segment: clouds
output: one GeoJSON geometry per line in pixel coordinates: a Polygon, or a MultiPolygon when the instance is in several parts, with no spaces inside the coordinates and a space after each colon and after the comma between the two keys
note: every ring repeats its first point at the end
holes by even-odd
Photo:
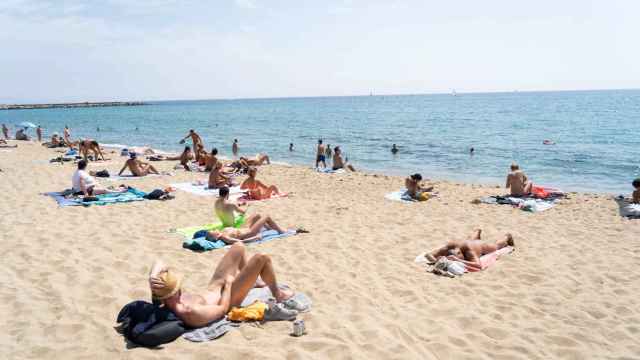
{"type": "Polygon", "coordinates": [[[254,0],[234,0],[234,1],[236,5],[237,6],[244,9],[255,9],[258,7],[257,6],[254,0]]]}

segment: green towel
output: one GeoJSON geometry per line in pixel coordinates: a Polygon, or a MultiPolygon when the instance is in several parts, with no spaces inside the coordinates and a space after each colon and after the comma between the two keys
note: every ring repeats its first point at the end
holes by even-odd
{"type": "MultiPolygon", "coordinates": [[[[220,230],[224,228],[223,224],[220,222],[217,223],[198,226],[187,227],[185,228],[176,229],[176,233],[183,235],[187,239],[192,239],[194,234],[199,231],[204,230],[210,231],[213,230],[220,230]]],[[[245,223],[245,216],[240,214],[235,220],[234,228],[238,228],[245,223]]]]}

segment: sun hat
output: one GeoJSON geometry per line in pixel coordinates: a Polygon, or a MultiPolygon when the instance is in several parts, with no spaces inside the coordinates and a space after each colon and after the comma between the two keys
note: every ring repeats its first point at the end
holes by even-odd
{"type": "Polygon", "coordinates": [[[159,289],[152,289],[153,298],[159,300],[163,300],[169,298],[177,293],[181,289],[182,281],[182,276],[173,271],[170,269],[160,273],[158,279],[162,282],[164,286],[159,289]]]}

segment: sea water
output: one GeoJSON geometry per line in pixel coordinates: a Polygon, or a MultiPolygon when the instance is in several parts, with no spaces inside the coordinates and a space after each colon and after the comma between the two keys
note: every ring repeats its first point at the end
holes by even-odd
{"type": "Polygon", "coordinates": [[[316,143],[321,138],[333,148],[338,144],[356,169],[391,174],[421,173],[426,178],[503,185],[510,164],[515,160],[535,183],[562,188],[568,191],[629,192],[631,180],[640,176],[640,91],[636,90],[610,91],[542,92],[338,97],[218,100],[152,102],[147,106],[0,111],[0,122],[11,124],[28,121],[43,125],[48,136],[56,131],[60,134],[66,124],[71,128],[73,137],[94,138],[104,143],[145,146],[177,152],[183,147],[177,142],[193,128],[203,137],[208,150],[216,146],[222,155],[230,156],[232,140],[238,138],[241,154],[252,155],[264,151],[277,161],[308,166],[314,166],[316,143]],[[395,142],[401,151],[393,156],[389,150],[395,142]],[[542,145],[545,138],[554,141],[556,145],[542,145]],[[289,151],[289,143],[294,143],[294,151],[289,151]],[[469,151],[472,146],[476,150],[472,156],[469,151]]]}

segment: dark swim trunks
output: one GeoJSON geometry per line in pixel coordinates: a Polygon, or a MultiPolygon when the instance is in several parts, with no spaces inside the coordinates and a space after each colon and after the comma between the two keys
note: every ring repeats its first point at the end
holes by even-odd
{"type": "Polygon", "coordinates": [[[316,163],[317,162],[325,162],[325,155],[317,155],[316,163]]]}

